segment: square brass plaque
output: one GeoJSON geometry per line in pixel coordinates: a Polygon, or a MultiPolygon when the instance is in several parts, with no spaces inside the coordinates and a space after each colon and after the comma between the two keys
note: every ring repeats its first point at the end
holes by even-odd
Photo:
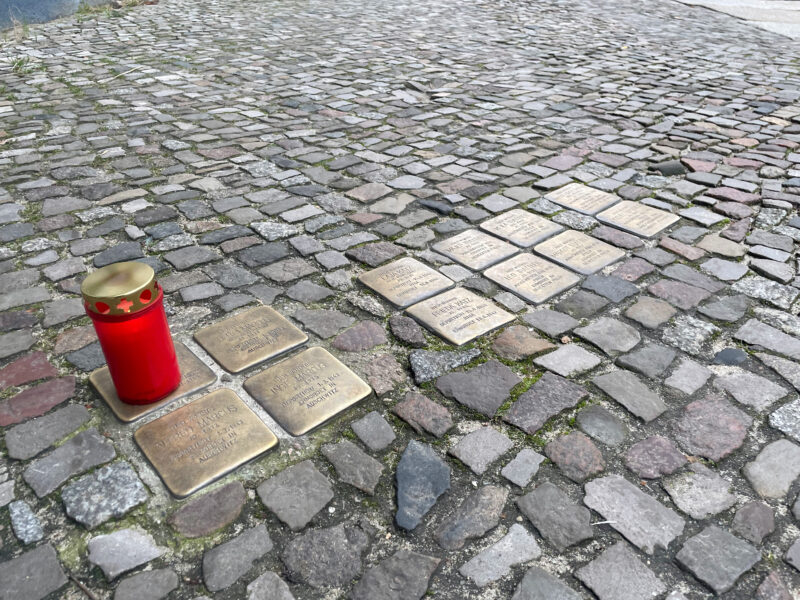
{"type": "Polygon", "coordinates": [[[499,237],[503,238],[520,247],[527,248],[563,230],[563,227],[549,220],[521,209],[512,209],[482,223],[480,228],[499,237]]]}
{"type": "Polygon", "coordinates": [[[259,306],[199,330],[193,335],[197,342],[220,364],[230,373],[237,373],[254,365],[282,354],[306,342],[309,337],[271,307],[259,306]]]}
{"type": "Polygon", "coordinates": [[[251,377],[244,382],[244,387],[285,430],[295,436],[305,434],[371,394],[371,388],[346,366],[323,348],[314,346],[268,368],[260,373],[251,377]]]}
{"type": "Polygon", "coordinates": [[[216,374],[182,343],[176,341],[174,345],[181,375],[181,381],[177,389],[163,399],[151,404],[135,405],[124,403],[119,399],[107,366],[97,369],[90,374],[89,380],[95,389],[119,420],[126,423],[135,421],[175,401],[205,388],[216,381],[216,374]]]}
{"type": "Polygon", "coordinates": [[[230,389],[220,389],[196,400],[139,428],[134,435],[134,439],[172,494],[178,497],[185,497],[219,478],[277,445],[277,437],[243,401],[230,389]]]}
{"type": "Polygon", "coordinates": [[[412,258],[406,257],[360,275],[359,280],[396,306],[403,308],[439,293],[453,286],[453,281],[435,270],[412,258]]]}
{"type": "Polygon", "coordinates": [[[625,256],[624,251],[594,238],[573,230],[568,230],[535,246],[535,252],[573,270],[586,275],[591,274],[625,256]]]}
{"type": "Polygon", "coordinates": [[[569,271],[539,257],[528,254],[521,254],[492,267],[484,273],[486,277],[508,290],[533,303],[540,303],[571,287],[580,281],[580,277],[569,271]]]}
{"type": "Polygon", "coordinates": [[[433,249],[473,270],[481,270],[517,253],[518,249],[511,245],[490,235],[471,229],[435,244],[433,249]]]}
{"type": "Polygon", "coordinates": [[[616,205],[598,214],[597,219],[602,222],[637,235],[649,238],[656,235],[679,220],[680,217],[669,212],[645,205],[637,202],[621,201],[616,205]]]}
{"type": "Polygon", "coordinates": [[[513,320],[514,316],[500,308],[490,301],[463,288],[456,288],[414,305],[406,310],[410,315],[434,332],[451,343],[458,346],[513,320]]]}
{"type": "Polygon", "coordinates": [[[570,183],[570,184],[547,193],[545,196],[546,199],[565,207],[587,215],[593,215],[602,210],[618,202],[619,198],[609,193],[578,183],[570,183]]]}

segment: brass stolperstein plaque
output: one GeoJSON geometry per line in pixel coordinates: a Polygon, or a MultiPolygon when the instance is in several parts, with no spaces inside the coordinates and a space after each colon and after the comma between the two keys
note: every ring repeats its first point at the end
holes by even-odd
{"type": "Polygon", "coordinates": [[[134,435],[134,439],[172,494],[177,497],[185,497],[219,478],[277,445],[277,437],[231,389],[220,389],[196,400],[139,428],[134,435]]]}
{"type": "Polygon", "coordinates": [[[545,199],[565,207],[587,215],[593,215],[602,210],[618,202],[619,198],[611,194],[592,187],[577,183],[571,183],[565,186],[549,192],[545,195],[545,199]]]}
{"type": "Polygon", "coordinates": [[[453,344],[458,346],[513,320],[514,316],[482,297],[462,288],[456,288],[407,308],[407,313],[438,335],[453,344]]]}
{"type": "Polygon", "coordinates": [[[625,256],[625,252],[604,242],[573,230],[568,230],[533,247],[536,253],[577,272],[586,275],[591,274],[620,259],[625,256]]]}
{"type": "Polygon", "coordinates": [[[624,201],[600,213],[596,217],[599,221],[640,236],[650,238],[656,235],[679,220],[680,217],[672,213],[636,202],[624,201]]]}
{"type": "Polygon", "coordinates": [[[114,387],[107,365],[90,373],[89,381],[119,420],[126,423],[135,421],[175,401],[207,387],[216,381],[216,374],[182,343],[174,342],[179,369],[181,373],[181,381],[178,387],[166,397],[154,403],[141,405],[134,405],[125,403],[120,400],[114,387]]]}
{"type": "Polygon", "coordinates": [[[244,387],[285,430],[294,436],[305,434],[371,394],[371,388],[346,366],[320,346],[305,350],[270,367],[244,381],[244,387]]]}
{"type": "Polygon", "coordinates": [[[580,281],[580,277],[565,269],[539,257],[528,254],[521,254],[492,267],[483,273],[486,277],[508,290],[533,303],[541,303],[571,287],[580,281]]]}
{"type": "Polygon", "coordinates": [[[363,284],[372,289],[397,307],[403,308],[441,292],[453,286],[453,282],[447,277],[413,258],[407,257],[362,274],[358,278],[363,284]]]}
{"type": "Polygon", "coordinates": [[[514,246],[497,238],[477,230],[471,229],[435,244],[433,249],[473,270],[481,270],[517,253],[518,249],[514,246]]]}
{"type": "Polygon", "coordinates": [[[520,247],[527,248],[563,230],[562,226],[549,220],[521,209],[513,209],[481,223],[480,228],[499,237],[503,238],[520,247]]]}
{"type": "Polygon", "coordinates": [[[308,341],[308,336],[271,307],[259,306],[199,330],[193,335],[197,342],[220,364],[230,373],[237,373],[259,363],[278,356],[308,341]]]}

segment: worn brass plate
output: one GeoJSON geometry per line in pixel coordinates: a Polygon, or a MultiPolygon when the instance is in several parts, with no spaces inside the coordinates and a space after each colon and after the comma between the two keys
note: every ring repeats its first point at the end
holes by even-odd
{"type": "Polygon", "coordinates": [[[533,303],[540,303],[573,286],[579,281],[580,277],[569,271],[539,257],[528,254],[521,254],[492,267],[484,273],[486,277],[512,292],[533,303]]]}
{"type": "Polygon", "coordinates": [[[270,367],[244,381],[244,387],[285,430],[295,436],[306,433],[368,396],[372,389],[346,366],[324,349],[314,346],[270,367]]]}
{"type": "Polygon", "coordinates": [[[578,183],[570,183],[570,184],[547,193],[544,198],[565,207],[587,215],[593,215],[602,210],[618,202],[619,198],[606,192],[578,183]]]}
{"type": "Polygon", "coordinates": [[[194,338],[215,360],[231,373],[237,373],[259,363],[278,356],[308,341],[308,336],[271,307],[259,306],[204,328],[195,333],[194,338]]]}
{"type": "Polygon", "coordinates": [[[636,202],[622,201],[616,205],[598,214],[597,219],[602,222],[637,235],[649,238],[656,235],[679,220],[680,217],[668,212],[636,202]]]}
{"type": "Polygon", "coordinates": [[[456,288],[414,305],[406,310],[409,314],[438,335],[455,345],[462,345],[477,337],[513,320],[514,316],[482,297],[462,288],[456,288]]]}
{"type": "Polygon", "coordinates": [[[519,250],[510,244],[477,230],[471,229],[435,244],[433,249],[473,270],[481,270],[515,254],[519,250]]]}
{"type": "Polygon", "coordinates": [[[119,420],[127,423],[135,421],[175,401],[205,388],[216,381],[216,374],[182,343],[174,342],[181,377],[181,381],[177,389],[161,400],[151,404],[135,405],[124,403],[119,399],[107,366],[97,369],[90,374],[89,380],[95,389],[119,420]]]}
{"type": "Polygon", "coordinates": [[[503,238],[520,247],[527,248],[556,234],[564,229],[564,227],[544,218],[521,209],[512,209],[482,223],[480,228],[499,237],[503,238]]]}
{"type": "Polygon", "coordinates": [[[586,275],[591,274],[625,256],[623,251],[606,243],[573,230],[568,230],[535,246],[535,252],[573,270],[586,275]]]}
{"type": "Polygon", "coordinates": [[[221,389],[204,396],[139,428],[134,435],[135,440],[172,494],[178,497],[185,497],[219,478],[277,445],[277,437],[241,399],[231,389],[221,389]]]}
{"type": "Polygon", "coordinates": [[[435,270],[412,258],[406,257],[360,275],[359,280],[396,306],[403,308],[439,293],[453,286],[453,282],[448,278],[435,270]]]}

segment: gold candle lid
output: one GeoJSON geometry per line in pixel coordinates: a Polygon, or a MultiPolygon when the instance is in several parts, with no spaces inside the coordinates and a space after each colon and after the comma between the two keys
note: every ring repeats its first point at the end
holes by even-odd
{"type": "Polygon", "coordinates": [[[81,286],[81,292],[86,306],[90,311],[104,315],[124,315],[134,313],[145,309],[157,298],[158,290],[154,270],[148,264],[137,262],[120,262],[100,268],[86,277],[81,286]]]}

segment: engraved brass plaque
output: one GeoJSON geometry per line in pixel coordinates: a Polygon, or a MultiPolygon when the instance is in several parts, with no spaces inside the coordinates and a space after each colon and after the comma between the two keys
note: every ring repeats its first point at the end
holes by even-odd
{"type": "Polygon", "coordinates": [[[512,209],[482,223],[480,228],[499,237],[503,238],[520,247],[527,248],[556,234],[564,229],[562,226],[542,217],[521,209],[512,209]]]}
{"type": "Polygon", "coordinates": [[[569,271],[539,257],[528,254],[521,254],[492,267],[484,273],[486,277],[508,290],[533,303],[541,303],[571,287],[580,281],[580,277],[569,271]]]}
{"type": "Polygon", "coordinates": [[[644,237],[651,238],[678,221],[680,217],[669,212],[645,205],[637,202],[621,201],[616,205],[598,214],[597,219],[602,222],[613,226],[625,231],[644,237]]]}
{"type": "Polygon", "coordinates": [[[433,249],[473,270],[481,270],[515,254],[519,251],[514,246],[485,233],[471,229],[435,244],[433,249]]]}
{"type": "Polygon", "coordinates": [[[589,275],[616,261],[625,256],[624,251],[594,238],[573,230],[568,230],[535,246],[533,251],[581,274],[589,275]]]}
{"type": "Polygon", "coordinates": [[[244,382],[244,387],[284,429],[294,436],[302,435],[332,418],[336,415],[370,395],[371,388],[346,366],[323,348],[312,347],[284,360],[251,377],[244,382]]]}
{"type": "Polygon", "coordinates": [[[463,288],[456,288],[407,308],[408,314],[447,341],[457,346],[468,342],[513,320],[514,316],[500,308],[490,301],[463,288]]]}
{"type": "Polygon", "coordinates": [[[619,201],[619,198],[612,194],[578,183],[571,183],[565,186],[549,192],[545,195],[545,199],[565,207],[587,215],[593,215],[610,206],[619,201]]]}
{"type": "Polygon", "coordinates": [[[175,349],[181,376],[181,381],[178,387],[166,397],[154,403],[142,405],[135,405],[124,403],[119,399],[107,366],[97,369],[90,374],[89,381],[101,397],[120,421],[127,423],[135,421],[173,402],[205,388],[209,386],[216,381],[216,376],[210,368],[206,365],[190,350],[183,343],[175,342],[175,349]]]}
{"type": "Polygon", "coordinates": [[[282,354],[308,341],[308,336],[271,307],[259,306],[204,328],[194,333],[194,338],[215,360],[231,373],[237,373],[254,365],[282,354]]]}
{"type": "Polygon", "coordinates": [[[375,291],[394,305],[402,308],[418,302],[448,289],[453,286],[453,282],[447,277],[413,258],[406,257],[360,275],[359,280],[365,285],[375,291]]]}
{"type": "Polygon", "coordinates": [[[219,478],[277,445],[277,437],[260,419],[231,389],[220,389],[196,400],[139,428],[134,435],[134,439],[172,494],[178,497],[185,497],[219,478]]]}

